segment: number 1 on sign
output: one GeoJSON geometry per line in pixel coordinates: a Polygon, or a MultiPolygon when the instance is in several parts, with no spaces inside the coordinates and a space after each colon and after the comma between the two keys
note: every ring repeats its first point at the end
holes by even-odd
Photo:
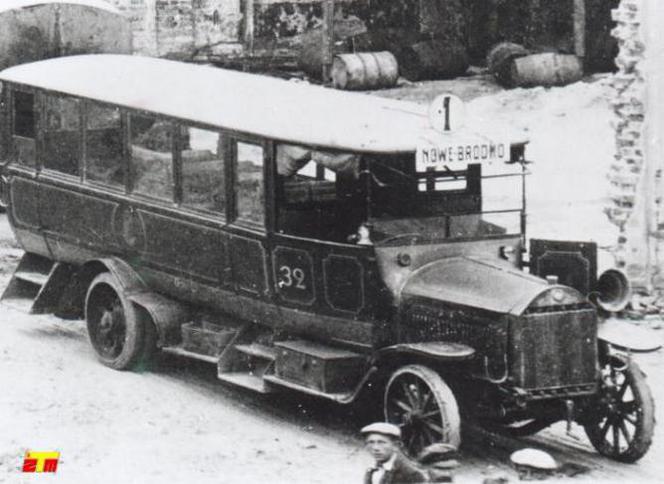
{"type": "Polygon", "coordinates": [[[449,131],[451,130],[450,125],[450,96],[445,96],[444,99],[443,106],[444,104],[445,116],[445,122],[444,131],[449,131]]]}
{"type": "Polygon", "coordinates": [[[440,132],[448,133],[462,127],[464,123],[465,111],[465,107],[463,101],[457,96],[450,94],[444,94],[435,98],[429,108],[429,121],[432,128],[440,132]]]}

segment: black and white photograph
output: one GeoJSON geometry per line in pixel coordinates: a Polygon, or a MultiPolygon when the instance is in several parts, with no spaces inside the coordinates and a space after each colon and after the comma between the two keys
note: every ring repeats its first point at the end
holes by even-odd
{"type": "Polygon", "coordinates": [[[664,476],[664,393],[664,30],[663,0],[0,0],[0,484],[384,484],[417,483],[502,484],[532,481],[556,483],[659,483],[664,476]]]}

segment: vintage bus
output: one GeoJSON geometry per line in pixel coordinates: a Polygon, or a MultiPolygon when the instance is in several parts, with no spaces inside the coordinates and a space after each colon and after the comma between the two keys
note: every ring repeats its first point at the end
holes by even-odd
{"type": "MultiPolygon", "coordinates": [[[[516,435],[532,434],[558,420],[579,421],[600,453],[628,463],[641,458],[650,446],[654,428],[653,402],[643,374],[625,352],[631,346],[607,333],[587,295],[603,290],[596,277],[596,247],[591,243],[532,241],[526,258],[525,221],[525,145],[472,121],[473,129],[463,126],[463,107],[455,96],[441,96],[430,107],[231,71],[164,60],[116,55],[92,55],[45,60],[2,71],[1,154],[4,162],[1,191],[11,225],[25,254],[3,296],[5,303],[86,321],[91,344],[102,363],[118,370],[146,368],[157,350],[215,364],[221,381],[260,392],[300,392],[346,404],[365,394],[376,399],[386,420],[401,425],[407,449],[414,455],[433,442],[461,443],[460,420],[516,435]],[[513,188],[490,189],[491,182],[513,182],[513,188]]],[[[653,349],[634,343],[632,350],[653,349]]]]}

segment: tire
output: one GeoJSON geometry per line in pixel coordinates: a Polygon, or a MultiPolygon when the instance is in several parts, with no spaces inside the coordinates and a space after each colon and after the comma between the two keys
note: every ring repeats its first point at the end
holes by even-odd
{"type": "Polygon", "coordinates": [[[646,454],[652,442],[655,423],[655,413],[654,401],[644,375],[636,363],[613,358],[602,366],[602,380],[598,394],[592,403],[589,412],[589,416],[583,424],[589,440],[599,453],[620,462],[634,463],[646,454]]]}
{"type": "Polygon", "coordinates": [[[149,367],[156,348],[156,330],[152,321],[146,311],[136,307],[125,297],[121,287],[116,278],[109,273],[100,273],[91,283],[86,294],[85,305],[85,317],[87,324],[89,338],[99,360],[105,365],[117,370],[143,370],[149,367]]]}
{"type": "Polygon", "coordinates": [[[410,365],[399,369],[390,378],[385,388],[384,401],[385,420],[401,427],[405,452],[414,458],[426,447],[434,443],[445,443],[453,445],[458,448],[461,442],[460,419],[457,402],[452,391],[439,375],[428,367],[417,365],[410,365]]]}

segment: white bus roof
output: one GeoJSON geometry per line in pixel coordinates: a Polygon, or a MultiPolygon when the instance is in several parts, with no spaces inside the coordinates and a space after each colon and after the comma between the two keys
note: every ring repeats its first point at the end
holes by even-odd
{"type": "Polygon", "coordinates": [[[109,11],[109,12],[121,15],[121,13],[114,5],[102,0],[2,0],[0,3],[0,13],[10,10],[42,5],[57,4],[62,4],[79,5],[109,11]]]}
{"type": "MultiPolygon", "coordinates": [[[[0,80],[4,80],[114,104],[153,112],[268,138],[306,145],[361,152],[413,152],[424,133],[432,133],[428,119],[427,106],[362,94],[345,92],[304,83],[161,59],[123,55],[98,54],[57,58],[12,67],[0,72],[0,80]]],[[[463,139],[463,132],[455,132],[463,139]]]]}

